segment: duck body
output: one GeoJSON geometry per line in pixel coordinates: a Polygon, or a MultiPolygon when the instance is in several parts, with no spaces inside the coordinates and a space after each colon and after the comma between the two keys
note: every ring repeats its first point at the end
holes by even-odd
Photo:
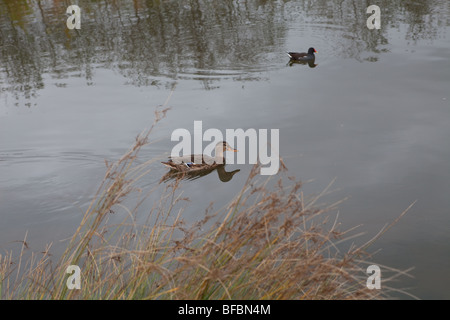
{"type": "Polygon", "coordinates": [[[315,60],[315,55],[313,54],[318,52],[313,48],[311,48],[313,47],[309,48],[308,52],[287,52],[287,53],[291,60],[302,61],[311,61],[315,60]]]}
{"type": "Polygon", "coordinates": [[[225,164],[217,164],[212,166],[208,166],[207,168],[203,168],[199,169],[193,168],[189,169],[181,168],[181,170],[173,169],[169,171],[161,178],[160,182],[166,182],[172,180],[194,180],[205,176],[213,172],[213,171],[217,171],[218,177],[222,182],[226,182],[230,181],[235,174],[241,170],[237,169],[228,173],[225,169],[225,164]]]}
{"type": "Polygon", "coordinates": [[[237,152],[237,150],[230,147],[227,142],[223,142],[218,143],[215,148],[215,157],[211,157],[207,155],[191,155],[176,157],[169,157],[169,161],[160,162],[172,170],[182,172],[207,171],[215,169],[225,164],[224,151],[230,151],[237,152]]]}
{"type": "Polygon", "coordinates": [[[217,159],[204,155],[187,155],[189,156],[175,157],[170,157],[168,161],[164,162],[160,162],[172,170],[181,171],[179,172],[190,171],[196,171],[200,170],[213,169],[220,165],[222,165],[215,160],[217,159]],[[201,163],[195,160],[201,158],[201,163]]]}

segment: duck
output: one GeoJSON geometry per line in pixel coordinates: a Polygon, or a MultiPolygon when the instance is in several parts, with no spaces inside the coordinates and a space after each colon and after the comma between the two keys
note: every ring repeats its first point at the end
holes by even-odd
{"type": "Polygon", "coordinates": [[[227,151],[237,152],[239,150],[232,148],[226,141],[221,141],[216,144],[215,149],[215,156],[213,157],[204,154],[200,155],[190,155],[173,157],[169,157],[168,161],[160,162],[164,165],[174,171],[182,172],[205,171],[211,171],[225,164],[224,152],[227,151]],[[194,161],[201,158],[201,162],[196,162],[194,161]]]}
{"type": "Polygon", "coordinates": [[[313,54],[318,52],[312,47],[310,48],[309,48],[307,53],[303,52],[300,53],[296,52],[287,52],[287,53],[291,60],[302,61],[311,61],[315,60],[315,55],[313,54]]]}

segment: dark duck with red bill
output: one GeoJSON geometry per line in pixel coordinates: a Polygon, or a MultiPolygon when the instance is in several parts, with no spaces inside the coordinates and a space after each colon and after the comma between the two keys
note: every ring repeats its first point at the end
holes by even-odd
{"type": "Polygon", "coordinates": [[[315,57],[314,53],[318,53],[317,52],[314,48],[310,47],[307,53],[305,52],[300,52],[302,53],[296,52],[287,52],[287,53],[291,60],[304,61],[311,61],[315,59],[315,57]]]}

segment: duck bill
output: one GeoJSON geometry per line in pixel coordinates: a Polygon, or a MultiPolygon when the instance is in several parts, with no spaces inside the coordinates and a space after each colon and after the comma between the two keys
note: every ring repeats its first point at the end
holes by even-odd
{"type": "Polygon", "coordinates": [[[236,149],[234,149],[230,147],[229,146],[226,150],[228,151],[237,152],[239,151],[236,149]]]}

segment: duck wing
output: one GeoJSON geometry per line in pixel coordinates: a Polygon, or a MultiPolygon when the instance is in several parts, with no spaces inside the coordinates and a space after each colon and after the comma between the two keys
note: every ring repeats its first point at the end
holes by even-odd
{"type": "Polygon", "coordinates": [[[308,53],[302,52],[301,53],[297,52],[287,52],[288,56],[292,59],[296,59],[303,58],[308,56],[308,53]]]}
{"type": "Polygon", "coordinates": [[[187,155],[185,156],[169,157],[169,162],[173,162],[178,164],[182,163],[199,164],[197,165],[204,164],[212,164],[215,162],[215,158],[205,155],[187,155]],[[200,157],[201,161],[199,162],[198,160],[200,157]]]}

